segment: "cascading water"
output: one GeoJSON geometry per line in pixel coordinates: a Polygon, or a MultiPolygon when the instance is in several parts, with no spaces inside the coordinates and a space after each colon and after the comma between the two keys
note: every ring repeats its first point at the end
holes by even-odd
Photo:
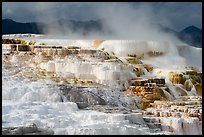
{"type": "Polygon", "coordinates": [[[168,99],[166,100],[173,101],[174,97],[168,92],[166,90],[162,90],[165,95],[165,97],[168,99]]]}
{"type": "Polygon", "coordinates": [[[56,85],[56,83],[50,80],[41,80],[33,81],[19,77],[15,74],[21,73],[22,69],[20,69],[15,73],[12,72],[18,68],[14,66],[7,66],[3,63],[2,70],[2,127],[7,127],[22,126],[26,125],[30,123],[34,123],[40,128],[49,128],[54,130],[55,134],[114,134],[150,134],[149,129],[138,125],[131,124],[129,120],[126,120],[126,115],[116,114],[105,114],[107,113],[85,110],[79,110],[76,103],[70,102],[62,95],[59,89],[56,85]],[[105,118],[108,121],[104,121],[105,118]],[[82,116],[86,115],[86,117],[82,116]]]}
{"type": "Polygon", "coordinates": [[[68,102],[64,96],[62,95],[57,87],[55,87],[53,82],[48,80],[40,80],[32,82],[32,81],[23,80],[20,78],[16,78],[8,73],[10,72],[3,67],[2,72],[2,110],[2,127],[22,126],[29,123],[35,123],[39,127],[46,128],[50,128],[54,130],[55,134],[147,134],[144,132],[139,131],[137,125],[132,125],[126,120],[124,115],[114,114],[106,114],[101,112],[89,111],[85,111],[79,110],[76,104],[72,102],[68,102]],[[109,118],[108,122],[103,120],[105,119],[109,118]],[[114,117],[121,117],[114,120],[114,117]],[[87,117],[82,118],[85,114],[87,117]],[[96,120],[95,117],[99,117],[96,120]],[[89,117],[89,120],[86,118],[89,117]],[[123,130],[123,132],[119,131],[123,130]],[[106,130],[106,132],[103,131],[106,130]]]}

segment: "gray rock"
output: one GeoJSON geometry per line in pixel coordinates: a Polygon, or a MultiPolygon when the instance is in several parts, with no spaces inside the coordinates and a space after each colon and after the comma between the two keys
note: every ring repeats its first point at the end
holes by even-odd
{"type": "Polygon", "coordinates": [[[79,108],[83,108],[91,105],[106,105],[106,104],[105,100],[101,98],[101,97],[96,94],[92,94],[94,93],[87,91],[89,90],[80,89],[82,88],[76,88],[77,87],[70,89],[71,88],[66,88],[68,89],[63,90],[63,94],[69,101],[77,103],[79,108]]]}
{"type": "Polygon", "coordinates": [[[3,128],[2,131],[2,135],[23,135],[23,132],[22,127],[14,127],[16,128],[10,127],[12,128],[3,128]]]}
{"type": "Polygon", "coordinates": [[[17,127],[12,127],[2,128],[2,135],[54,135],[54,131],[50,129],[37,128],[37,127],[34,123],[32,124],[27,126],[17,127]]]}
{"type": "MultiPolygon", "coordinates": [[[[123,92],[113,91],[108,89],[95,87],[81,86],[82,85],[78,86],[69,84],[65,85],[66,84],[60,84],[62,85],[58,85],[58,86],[62,92],[62,93],[69,101],[74,102],[77,104],[79,109],[85,109],[88,107],[99,105],[105,106],[107,105],[113,107],[119,107],[133,110],[137,110],[138,108],[138,104],[140,104],[141,97],[128,96],[124,93],[123,92]]],[[[113,110],[115,111],[119,111],[125,113],[125,114],[130,112],[127,111],[125,110],[113,110]]],[[[109,110],[103,111],[104,112],[109,112],[109,110]]]]}
{"type": "Polygon", "coordinates": [[[44,129],[40,128],[38,131],[38,135],[54,135],[54,131],[50,129],[44,129]]]}
{"type": "Polygon", "coordinates": [[[77,105],[79,109],[83,109],[89,106],[87,103],[83,102],[76,102],[77,105]]]}
{"type": "Polygon", "coordinates": [[[26,127],[22,127],[23,134],[24,133],[33,133],[38,131],[38,128],[37,127],[34,123],[26,127]]]}
{"type": "Polygon", "coordinates": [[[32,133],[25,133],[22,135],[54,135],[54,131],[49,129],[44,129],[40,128],[40,129],[37,130],[39,131],[32,133]]]}

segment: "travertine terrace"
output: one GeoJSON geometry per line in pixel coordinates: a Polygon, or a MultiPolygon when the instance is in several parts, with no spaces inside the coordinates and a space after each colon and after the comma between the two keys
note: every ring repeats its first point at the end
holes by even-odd
{"type": "MultiPolygon", "coordinates": [[[[91,41],[83,40],[75,41],[65,45],[62,44],[50,45],[46,43],[32,42],[31,40],[13,39],[8,39],[4,38],[2,46],[5,51],[3,57],[3,63],[16,65],[20,67],[27,67],[33,69],[33,74],[24,72],[17,75],[31,80],[44,79],[49,78],[56,82],[65,84],[79,84],[86,87],[93,86],[110,89],[114,92],[121,92],[124,96],[131,97],[138,97],[137,103],[132,108],[139,110],[137,117],[141,115],[140,119],[134,123],[145,123],[149,129],[153,130],[152,133],[159,129],[161,134],[202,134],[202,70],[192,65],[186,65],[183,57],[179,55],[180,46],[178,51],[177,48],[172,48],[170,43],[164,42],[147,42],[127,41],[95,40],[91,41]],[[169,45],[165,48],[159,48],[164,44],[169,45]],[[166,62],[171,55],[173,58],[166,62]],[[177,59],[176,66],[172,66],[177,59]],[[138,45],[142,45],[144,46],[140,49],[138,45]],[[137,44],[136,48],[130,48],[137,44]],[[182,63],[179,67],[178,63],[182,63]],[[165,67],[169,64],[170,67],[165,67]],[[118,49],[116,45],[119,45],[118,49]]],[[[78,107],[91,109],[103,111],[110,110],[109,112],[116,111],[114,107],[110,108],[97,108],[97,106],[90,106],[86,108],[87,104],[83,104],[84,102],[77,102],[78,107]]],[[[134,115],[128,116],[129,121],[134,121],[134,115]]],[[[133,113],[130,108],[126,111],[129,115],[133,113]]],[[[121,109],[119,112],[123,112],[121,109]]],[[[72,99],[73,101],[77,99],[72,99]]]]}

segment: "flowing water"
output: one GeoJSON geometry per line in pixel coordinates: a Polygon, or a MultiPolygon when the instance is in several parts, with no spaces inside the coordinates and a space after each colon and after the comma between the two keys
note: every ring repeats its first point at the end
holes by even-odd
{"type": "Polygon", "coordinates": [[[67,101],[67,100],[61,93],[55,82],[48,80],[41,80],[33,81],[19,77],[18,78],[17,74],[22,72],[22,68],[18,66],[13,65],[9,65],[3,64],[2,67],[2,127],[24,126],[31,123],[35,123],[38,127],[45,128],[49,128],[54,130],[55,134],[64,134],[62,135],[71,134],[137,134],[137,135],[149,133],[149,128],[134,124],[130,124],[129,120],[127,120],[123,114],[110,114],[88,110],[82,110],[78,109],[77,104],[72,102],[67,101]]]}

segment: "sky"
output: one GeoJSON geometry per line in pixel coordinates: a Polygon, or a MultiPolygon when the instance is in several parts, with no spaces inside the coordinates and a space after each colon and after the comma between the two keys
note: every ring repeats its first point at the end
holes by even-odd
{"type": "Polygon", "coordinates": [[[68,19],[85,21],[88,20],[94,20],[106,18],[106,19],[110,18],[121,17],[121,20],[117,20],[119,25],[122,19],[133,18],[139,18],[133,15],[139,15],[144,18],[148,17],[147,21],[152,21],[152,23],[158,23],[169,27],[178,31],[183,29],[188,26],[193,25],[199,28],[202,28],[202,2],[125,2],[121,3],[117,2],[96,2],[98,3],[90,2],[2,2],[2,17],[3,19],[7,18],[12,19],[16,21],[23,22],[28,22],[39,21],[39,22],[55,20],[60,19],[68,19]]]}

